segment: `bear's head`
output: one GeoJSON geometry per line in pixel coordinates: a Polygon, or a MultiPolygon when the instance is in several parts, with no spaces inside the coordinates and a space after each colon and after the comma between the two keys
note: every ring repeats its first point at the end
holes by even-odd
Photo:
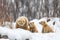
{"type": "Polygon", "coordinates": [[[18,25],[18,27],[24,27],[25,25],[25,28],[28,24],[28,19],[25,17],[19,17],[16,21],[16,25],[18,25]]]}
{"type": "Polygon", "coordinates": [[[35,26],[34,22],[29,22],[29,25],[30,29],[34,29],[35,27],[35,26]]]}
{"type": "Polygon", "coordinates": [[[26,20],[22,18],[22,19],[17,20],[17,24],[20,26],[24,26],[26,24],[26,20]]]}
{"type": "Polygon", "coordinates": [[[38,22],[43,26],[46,27],[47,25],[48,24],[44,21],[40,21],[42,22],[38,22]]]}

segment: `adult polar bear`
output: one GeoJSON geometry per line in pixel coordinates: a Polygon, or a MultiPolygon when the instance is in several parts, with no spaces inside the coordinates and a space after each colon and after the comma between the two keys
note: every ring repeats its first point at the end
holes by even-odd
{"type": "Polygon", "coordinates": [[[16,28],[21,28],[27,30],[29,30],[28,24],[28,20],[27,17],[23,16],[19,17],[18,17],[16,21],[16,28]]]}

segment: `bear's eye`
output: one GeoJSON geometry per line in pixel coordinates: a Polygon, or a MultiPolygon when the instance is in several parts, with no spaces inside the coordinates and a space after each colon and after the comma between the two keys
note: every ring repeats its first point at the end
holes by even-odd
{"type": "Polygon", "coordinates": [[[20,21],[19,23],[21,23],[20,21]]]}
{"type": "Polygon", "coordinates": [[[29,26],[31,25],[30,23],[29,26]]]}
{"type": "Polygon", "coordinates": [[[29,25],[30,26],[32,26],[31,22],[29,25]]]}

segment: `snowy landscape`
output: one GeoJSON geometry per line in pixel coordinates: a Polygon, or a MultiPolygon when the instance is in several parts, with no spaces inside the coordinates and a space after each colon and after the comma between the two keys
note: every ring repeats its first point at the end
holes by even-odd
{"type": "MultiPolygon", "coordinates": [[[[8,28],[8,25],[7,25],[4,27],[0,27],[0,34],[1,36],[6,35],[8,37],[6,39],[9,40],[60,40],[60,35],[59,37],[60,33],[60,18],[55,17],[57,18],[49,18],[51,20],[49,21],[47,22],[47,20],[48,18],[47,17],[43,17],[45,18],[41,18],[40,20],[36,19],[30,21],[33,21],[35,23],[37,30],[38,28],[38,33],[33,33],[27,30],[22,29],[20,28],[16,29],[15,27],[15,23],[14,22],[12,23],[13,25],[12,24],[13,29],[8,28]],[[42,31],[42,25],[38,23],[42,21],[44,21],[48,23],[47,24],[54,30],[54,33],[44,33],[40,32],[42,31]],[[53,23],[53,22],[55,22],[54,26],[53,23]]],[[[2,39],[6,40],[4,38],[0,38],[2,39]]]]}
{"type": "Polygon", "coordinates": [[[0,0],[0,40],[60,40],[60,0],[0,0]],[[16,28],[16,21],[18,17],[22,17],[20,16],[25,16],[28,20],[28,22],[34,22],[35,25],[37,30],[39,31],[36,33],[32,33],[31,31],[22,29],[20,28],[16,28]],[[45,21],[46,22],[48,26],[52,28],[54,32],[52,33],[53,32],[47,33],[42,33],[42,25],[38,22],[42,22],[40,21],[45,21]]]}

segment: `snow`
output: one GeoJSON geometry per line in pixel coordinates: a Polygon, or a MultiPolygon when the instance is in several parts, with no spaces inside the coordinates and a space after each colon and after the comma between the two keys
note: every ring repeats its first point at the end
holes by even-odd
{"type": "Polygon", "coordinates": [[[55,32],[60,32],[59,29],[60,31],[59,26],[60,28],[60,21],[59,20],[60,18],[52,18],[51,21],[50,20],[47,24],[51,27],[52,27],[55,32]],[[55,25],[53,25],[53,22],[55,22],[55,25]]]}
{"type": "Polygon", "coordinates": [[[46,22],[47,18],[48,17],[43,17],[45,18],[41,18],[39,21],[39,22],[44,21],[46,22]]]}
{"type": "Polygon", "coordinates": [[[16,29],[16,22],[13,22],[12,25],[12,29],[16,29]]]}
{"type": "Polygon", "coordinates": [[[10,40],[16,40],[14,39],[21,40],[25,38],[28,38],[31,33],[30,31],[21,29],[20,28],[18,29],[9,29],[5,27],[0,27],[0,34],[3,35],[7,35],[10,40]]]}
{"type": "Polygon", "coordinates": [[[0,39],[1,40],[10,40],[8,39],[2,39],[4,38],[0,39]]]}
{"type": "MultiPolygon", "coordinates": [[[[7,26],[3,27],[4,26],[1,27],[0,25],[0,35],[7,35],[8,37],[8,39],[6,40],[60,40],[60,35],[59,37],[60,33],[60,20],[59,22],[60,18],[49,18],[52,19],[48,22],[47,23],[47,18],[45,17],[43,18],[39,19],[41,20],[35,19],[30,21],[30,22],[34,22],[36,26],[37,30],[38,28],[38,33],[31,33],[30,31],[26,30],[20,28],[16,29],[15,26],[16,23],[15,22],[11,24],[14,24],[12,25],[13,29],[8,28],[8,26],[6,27],[7,26]],[[42,25],[38,23],[42,21],[45,21],[54,31],[54,33],[41,33],[42,29],[42,25]],[[55,22],[55,25],[53,25],[53,22],[55,22]]],[[[0,40],[4,40],[2,39],[0,39],[0,40]]]]}

